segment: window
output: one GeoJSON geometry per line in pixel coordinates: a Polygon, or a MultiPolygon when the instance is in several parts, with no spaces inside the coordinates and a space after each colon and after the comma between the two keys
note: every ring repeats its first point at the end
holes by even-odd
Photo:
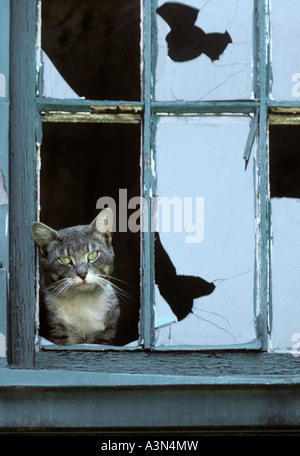
{"type": "MultiPolygon", "coordinates": [[[[142,54],[142,65],[139,64],[139,3],[131,1],[115,15],[110,3],[78,2],[69,1],[62,4],[44,0],[41,4],[41,46],[38,91],[43,134],[40,150],[41,170],[39,175],[40,217],[42,222],[56,228],[89,223],[95,216],[98,197],[107,196],[122,205],[121,191],[126,190],[127,201],[140,195],[140,183],[147,213],[147,198],[151,197],[151,222],[154,215],[168,226],[146,227],[145,232],[134,236],[116,231],[114,238],[116,279],[128,283],[134,292],[126,306],[124,322],[127,337],[115,345],[157,349],[204,347],[229,348],[260,347],[261,332],[256,326],[260,311],[254,303],[256,241],[255,224],[259,217],[255,213],[254,191],[257,171],[254,150],[252,156],[253,164],[246,169],[243,154],[255,113],[254,109],[245,113],[241,102],[234,116],[221,111],[208,117],[210,102],[204,111],[184,118],[179,110],[175,117],[163,110],[151,115],[152,128],[143,123],[144,133],[150,140],[152,182],[139,172],[141,146],[139,139],[140,112],[129,109],[129,116],[120,124],[122,114],[112,116],[113,110],[120,111],[120,101],[115,101],[105,108],[102,98],[117,100],[119,94],[128,101],[132,95],[135,104],[142,102],[139,94],[145,91],[145,82],[139,91],[139,73],[146,55],[142,54]],[[138,240],[139,235],[144,247],[147,242],[154,253],[149,260],[142,252],[142,262],[146,260],[149,273],[139,285],[140,255],[138,240]],[[169,255],[170,262],[177,271],[176,277],[166,274],[163,255],[169,255]],[[174,208],[174,221],[168,206],[174,197],[180,204],[174,208]],[[147,285],[152,297],[147,304],[142,292],[147,285]],[[93,107],[80,100],[82,96],[96,101],[93,107]],[[128,73],[128,53],[134,56],[128,73]],[[139,335],[139,297],[142,310],[139,335]],[[156,287],[151,286],[151,274],[155,277],[156,287]],[[232,238],[231,233],[237,230],[238,234],[232,238]],[[54,105],[60,97],[59,108],[54,105]],[[189,137],[189,150],[185,149],[189,137]],[[195,211],[196,223],[192,225],[195,211]]],[[[198,3],[185,4],[158,2],[152,13],[156,26],[158,47],[152,46],[158,60],[152,71],[155,76],[152,92],[152,99],[165,101],[173,111],[172,102],[179,99],[197,102],[203,100],[253,98],[253,84],[251,66],[254,52],[252,22],[246,19],[253,16],[253,3],[249,1],[242,7],[236,1],[227,6],[227,14],[223,18],[215,17],[213,5],[204,4],[199,13],[198,3]],[[178,29],[178,16],[187,20],[184,30],[178,29]],[[208,41],[204,50],[200,47],[203,33],[208,41]],[[185,93],[185,87],[193,87],[194,93],[185,93]],[[189,23],[190,13],[196,23],[189,23]],[[206,74],[212,75],[208,86],[206,74]],[[167,34],[165,24],[172,28],[167,34]],[[191,81],[186,85],[181,85],[184,80],[191,81]]],[[[38,324],[43,337],[43,313],[40,309],[38,324]]],[[[43,341],[40,349],[47,350],[50,343],[43,341]]],[[[141,153],[146,151],[145,138],[141,153]]]]}
{"type": "MultiPolygon", "coordinates": [[[[268,264],[267,258],[269,250],[267,210],[268,186],[266,137],[257,130],[259,112],[261,129],[263,124],[262,85],[258,87],[254,61],[258,60],[255,3],[249,0],[244,4],[234,1],[226,5],[226,14],[219,18],[212,3],[184,2],[180,4],[160,1],[150,9],[154,27],[152,43],[153,64],[147,53],[150,49],[149,33],[145,21],[145,6],[133,0],[113,14],[110,3],[77,2],[75,8],[72,0],[62,4],[45,0],[38,4],[41,48],[37,49],[37,108],[39,112],[37,124],[38,150],[41,163],[37,178],[40,221],[57,228],[89,223],[97,212],[96,204],[99,197],[106,196],[122,204],[120,192],[124,188],[128,199],[139,196],[146,201],[144,217],[145,230],[138,233],[116,233],[114,240],[117,257],[116,279],[127,281],[134,291],[131,319],[134,323],[120,347],[155,350],[175,349],[268,349],[271,310],[269,301],[268,264]],[[150,228],[154,215],[158,224],[150,228]],[[99,17],[106,17],[98,28],[99,17]],[[166,257],[171,269],[167,269],[166,257]]],[[[36,355],[46,358],[45,352],[64,349],[41,344],[36,355]]],[[[34,308],[36,327],[42,326],[41,314],[34,308]]],[[[89,350],[98,347],[81,347],[89,350]]]]}
{"type": "MultiPolygon", "coordinates": [[[[294,65],[298,42],[294,19],[299,8],[296,1],[225,0],[220,2],[188,0],[179,2],[154,1],[118,1],[118,8],[112,8],[112,2],[28,0],[23,7],[12,0],[10,67],[20,69],[10,73],[10,107],[5,104],[8,98],[0,97],[1,135],[8,151],[8,111],[10,118],[10,161],[1,155],[0,194],[0,218],[6,222],[9,212],[9,233],[0,244],[4,267],[0,271],[1,284],[6,283],[6,270],[9,270],[9,300],[1,294],[2,315],[8,314],[7,322],[0,319],[0,333],[7,333],[8,365],[35,371],[57,369],[117,375],[114,386],[147,382],[152,385],[196,385],[231,387],[241,382],[250,399],[253,384],[261,386],[261,401],[268,388],[294,375],[299,337],[297,304],[298,300],[299,162],[298,149],[299,129],[298,70],[294,65]],[[121,189],[127,189],[126,202],[137,195],[143,203],[142,231],[116,233],[115,248],[124,256],[119,264],[118,279],[131,282],[134,290],[135,337],[127,336],[116,347],[81,345],[66,347],[45,343],[37,337],[41,322],[38,307],[37,259],[30,226],[37,217],[56,228],[77,223],[87,223],[97,214],[97,199],[105,195],[121,203],[121,189]],[[124,260],[128,253],[133,253],[129,271],[124,260]],[[287,33],[292,46],[283,45],[283,33],[287,33]],[[99,17],[106,17],[98,31],[99,17]]],[[[245,422],[241,413],[235,421],[217,421],[223,425],[262,425],[266,419],[259,406],[245,422]]],[[[274,416],[278,410],[272,401],[274,416]]],[[[192,418],[188,426],[196,425],[192,418]]]]}

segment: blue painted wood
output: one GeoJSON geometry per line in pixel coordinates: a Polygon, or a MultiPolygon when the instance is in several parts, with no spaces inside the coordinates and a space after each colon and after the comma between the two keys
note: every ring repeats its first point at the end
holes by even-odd
{"type": "Polygon", "coordinates": [[[269,83],[270,72],[269,71],[267,29],[268,31],[268,0],[262,0],[259,4],[259,23],[260,29],[259,42],[260,50],[259,54],[260,82],[260,111],[259,134],[259,150],[258,163],[259,169],[258,196],[260,200],[260,264],[258,265],[260,272],[258,277],[259,283],[259,287],[261,312],[257,319],[257,325],[262,344],[263,349],[267,351],[268,345],[268,333],[270,329],[268,324],[269,306],[269,297],[270,289],[269,276],[270,272],[269,268],[270,264],[269,228],[268,203],[269,198],[268,151],[267,139],[268,129],[268,115],[269,83]]]}
{"type": "Polygon", "coordinates": [[[39,352],[36,356],[36,369],[41,370],[65,369],[73,371],[80,371],[106,373],[125,374],[166,375],[172,381],[172,376],[186,376],[188,381],[188,377],[215,377],[226,376],[229,382],[231,377],[251,378],[255,379],[267,376],[275,380],[279,376],[286,376],[287,381],[292,376],[300,376],[300,368],[298,360],[290,353],[277,354],[257,351],[257,347],[252,346],[252,349],[246,348],[242,350],[229,350],[217,351],[213,349],[205,351],[148,351],[132,352],[113,351],[99,352],[93,351],[87,352],[76,350],[77,351],[39,352]]]}
{"type": "Polygon", "coordinates": [[[36,54],[37,4],[36,0],[11,0],[11,34],[10,85],[11,90],[10,107],[10,183],[9,187],[10,235],[10,293],[9,362],[13,365],[28,368],[34,366],[35,310],[35,246],[32,238],[31,225],[36,218],[37,209],[36,196],[36,143],[35,130],[37,114],[35,100],[36,66],[36,54]]]}
{"type": "Polygon", "coordinates": [[[177,102],[160,102],[152,101],[152,109],[155,114],[174,114],[178,115],[183,114],[215,114],[219,115],[242,114],[251,114],[259,105],[259,101],[229,101],[195,102],[175,101],[177,102]]]}
{"type": "Polygon", "coordinates": [[[79,112],[90,112],[92,109],[92,107],[104,107],[110,108],[119,106],[123,108],[127,108],[133,111],[136,107],[138,111],[144,106],[144,102],[136,101],[114,101],[98,100],[76,99],[71,99],[63,100],[59,99],[41,98],[37,98],[36,102],[39,112],[59,111],[72,112],[70,113],[79,112]]]}
{"type": "Polygon", "coordinates": [[[289,108],[292,112],[292,108],[300,109],[300,100],[298,101],[284,101],[272,100],[268,99],[267,102],[268,107],[273,108],[271,107],[285,108],[289,108]]]}
{"type": "Polygon", "coordinates": [[[189,378],[188,382],[179,377],[170,380],[163,376],[155,379],[150,376],[124,376],[122,384],[127,386],[120,389],[120,376],[107,376],[83,373],[75,379],[74,373],[54,371],[50,377],[48,372],[28,373],[14,371],[5,379],[0,379],[3,385],[0,389],[0,430],[47,430],[51,431],[67,429],[104,432],[110,429],[121,430],[163,432],[179,430],[183,432],[191,428],[195,431],[218,429],[273,426],[275,428],[300,426],[300,397],[299,378],[288,380],[282,377],[275,381],[270,378],[251,379],[219,378],[189,378]],[[78,388],[78,377],[82,386],[78,388]],[[38,386],[44,384],[44,389],[38,386]]]}
{"type": "Polygon", "coordinates": [[[300,377],[299,368],[294,376],[287,377],[284,373],[272,375],[272,368],[273,364],[269,360],[269,368],[267,373],[263,372],[262,375],[251,375],[250,369],[245,376],[235,375],[228,375],[224,374],[224,367],[221,375],[186,375],[178,373],[171,375],[147,373],[146,374],[118,373],[89,372],[52,369],[52,375],[49,375],[49,370],[0,369],[0,395],[1,389],[11,387],[34,387],[53,388],[60,387],[63,389],[69,388],[100,387],[98,388],[107,387],[120,388],[120,386],[138,387],[157,386],[196,385],[194,386],[246,385],[295,385],[300,387],[300,377]]]}
{"type": "Polygon", "coordinates": [[[251,120],[250,125],[250,129],[246,144],[245,146],[244,153],[243,157],[245,161],[245,165],[247,169],[247,167],[252,149],[255,137],[257,133],[258,124],[259,116],[259,110],[257,110],[251,120]]]}
{"type": "MultiPolygon", "coordinates": [[[[223,346],[215,345],[217,346],[210,345],[204,346],[194,345],[177,345],[164,347],[162,346],[155,347],[155,350],[159,352],[174,352],[181,351],[190,352],[194,351],[209,352],[216,350],[220,352],[236,351],[259,350],[261,347],[261,342],[257,339],[243,344],[230,344],[223,346]]],[[[49,351],[54,352],[63,353],[71,351],[79,351],[83,353],[95,352],[112,351],[120,352],[129,351],[141,351],[141,346],[131,347],[114,346],[98,345],[100,346],[87,344],[81,345],[80,344],[69,346],[60,346],[53,344],[49,344],[41,347],[41,350],[45,352],[49,351]]]]}

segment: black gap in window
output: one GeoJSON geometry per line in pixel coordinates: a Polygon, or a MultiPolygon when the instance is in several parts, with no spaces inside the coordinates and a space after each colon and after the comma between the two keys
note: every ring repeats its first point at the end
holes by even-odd
{"type": "MultiPolygon", "coordinates": [[[[96,208],[97,199],[106,196],[113,198],[116,203],[117,226],[112,238],[115,255],[113,276],[117,279],[114,283],[131,296],[121,299],[122,309],[118,335],[117,345],[123,345],[137,339],[138,335],[138,328],[140,289],[140,232],[120,232],[118,228],[119,198],[119,189],[127,189],[127,200],[140,195],[140,125],[106,124],[87,124],[43,123],[43,142],[41,148],[40,201],[41,208],[40,221],[56,230],[72,226],[90,224],[101,210],[96,208]]],[[[136,210],[128,210],[128,216],[136,210]]]]}
{"type": "Polygon", "coordinates": [[[42,47],[62,76],[70,86],[78,95],[89,99],[140,100],[140,0],[135,0],[42,0],[42,47]]]}
{"type": "Polygon", "coordinates": [[[271,197],[279,197],[300,198],[300,126],[296,125],[271,125],[269,130],[270,166],[270,187],[271,197]]]}

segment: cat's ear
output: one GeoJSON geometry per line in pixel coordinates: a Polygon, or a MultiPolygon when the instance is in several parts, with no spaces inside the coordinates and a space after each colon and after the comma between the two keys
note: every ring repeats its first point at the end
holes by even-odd
{"type": "Polygon", "coordinates": [[[51,228],[44,224],[40,222],[34,222],[32,225],[32,230],[34,238],[42,254],[44,255],[46,251],[46,247],[51,241],[56,239],[57,237],[57,232],[51,228]]]}
{"type": "Polygon", "coordinates": [[[113,224],[113,213],[112,209],[108,208],[104,208],[93,221],[91,225],[92,230],[98,233],[99,233],[106,238],[107,245],[111,245],[112,238],[113,224]]]}

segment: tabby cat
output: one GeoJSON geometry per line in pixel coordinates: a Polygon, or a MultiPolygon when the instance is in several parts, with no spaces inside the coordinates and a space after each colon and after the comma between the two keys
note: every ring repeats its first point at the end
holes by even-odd
{"type": "Polygon", "coordinates": [[[112,234],[113,214],[110,208],[104,208],[90,225],[78,226],[63,229],[56,231],[41,222],[33,222],[32,227],[33,234],[40,251],[40,284],[41,298],[47,321],[47,338],[55,344],[64,345],[70,345],[82,343],[114,345],[120,313],[120,307],[115,285],[110,281],[114,262],[114,253],[112,245],[112,234]]]}

